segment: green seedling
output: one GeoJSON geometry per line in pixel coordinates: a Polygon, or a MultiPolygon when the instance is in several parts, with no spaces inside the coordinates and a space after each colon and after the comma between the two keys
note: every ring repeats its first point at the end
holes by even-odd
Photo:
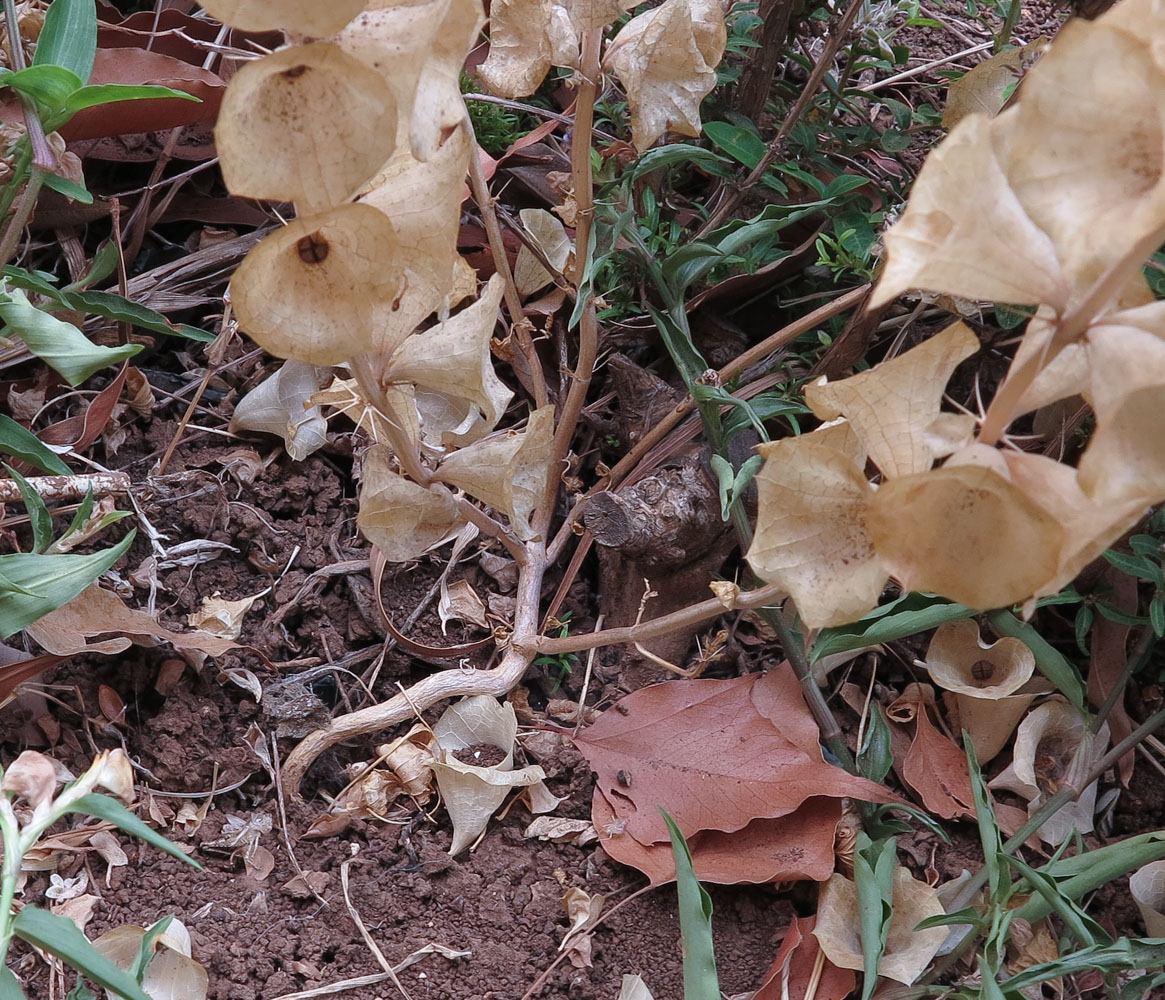
{"type": "Polygon", "coordinates": [[[54,824],[72,813],[104,820],[197,869],[201,867],[112,797],[96,791],[100,786],[128,799],[133,795],[133,771],[127,756],[121,749],[100,754],[82,776],[58,791],[56,772],[52,760],[34,751],[25,751],[6,769],[0,772],[0,834],[5,852],[0,877],[0,1000],[24,1000],[25,994],[17,977],[3,964],[15,936],[52,955],[122,1000],[151,1000],[140,986],[140,977],[126,972],[101,955],[72,921],[30,904],[14,912],[13,904],[25,856],[54,824]]]}

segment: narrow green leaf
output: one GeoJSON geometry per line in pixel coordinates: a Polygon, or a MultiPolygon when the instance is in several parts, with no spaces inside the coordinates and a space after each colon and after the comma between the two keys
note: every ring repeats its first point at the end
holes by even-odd
{"type": "Polygon", "coordinates": [[[82,87],[71,94],[65,103],[65,112],[70,117],[87,108],[133,100],[169,98],[201,103],[200,98],[182,91],[159,85],[136,85],[106,84],[106,85],[82,87]]]}
{"type": "Polygon", "coordinates": [[[712,905],[709,895],[696,878],[690,852],[681,832],[667,811],[659,807],[669,830],[676,864],[678,903],[683,951],[684,1000],[720,1000],[717,971],[715,963],[711,923],[712,905]]]}
{"type": "Polygon", "coordinates": [[[1102,554],[1108,563],[1124,573],[1142,580],[1152,582],[1159,588],[1165,587],[1165,581],[1160,564],[1150,556],[1132,555],[1112,550],[1107,550],[1102,554]]]}
{"type": "Polygon", "coordinates": [[[1150,622],[1155,634],[1159,638],[1165,637],[1165,592],[1158,591],[1151,600],[1149,607],[1149,614],[1150,622]]]}
{"type": "Polygon", "coordinates": [[[981,928],[983,924],[983,918],[974,908],[968,907],[949,913],[940,914],[926,918],[915,925],[914,931],[922,930],[937,926],[955,926],[968,925],[981,928]]]}
{"type": "Polygon", "coordinates": [[[890,838],[872,843],[867,835],[860,834],[854,860],[854,879],[859,902],[860,920],[860,931],[863,959],[863,985],[862,1000],[869,1000],[877,985],[879,963],[884,952],[892,911],[893,865],[896,854],[896,839],[890,838]]]}
{"type": "Polygon", "coordinates": [[[26,906],[16,916],[13,922],[15,934],[24,940],[60,958],[68,965],[112,992],[130,1000],[151,1000],[134,979],[94,949],[92,944],[71,920],[33,906],[26,906]]]}
{"type": "Polygon", "coordinates": [[[6,965],[0,965],[0,1000],[27,1000],[26,995],[19,980],[6,965]]]}
{"type": "Polygon", "coordinates": [[[90,488],[78,508],[66,532],[64,537],[77,531],[91,515],[95,502],[92,488],[90,488]]]}
{"type": "Polygon", "coordinates": [[[173,921],[173,915],[169,915],[160,919],[147,929],[143,935],[131,972],[137,982],[142,983],[149,965],[156,952],[155,944],[173,921]]]}
{"type": "Polygon", "coordinates": [[[988,619],[999,634],[1019,639],[1033,651],[1037,668],[1078,709],[1084,711],[1084,685],[1075,667],[1042,637],[1034,627],[1017,619],[1010,611],[1002,609],[987,612],[988,619]]]}
{"type": "Polygon", "coordinates": [[[877,783],[881,783],[889,772],[893,762],[891,747],[891,731],[879,705],[872,702],[868,723],[862,746],[859,750],[857,762],[860,773],[865,777],[877,783]]]}
{"type": "Polygon", "coordinates": [[[1031,967],[1005,981],[1002,985],[1008,992],[1017,991],[1050,979],[1092,969],[1104,971],[1118,971],[1130,969],[1154,969],[1160,966],[1165,949],[1165,938],[1137,939],[1120,938],[1111,945],[1082,949],[1053,961],[1031,967]]]}
{"type": "Polygon", "coordinates": [[[4,467],[16,482],[32,527],[35,552],[41,553],[53,542],[53,532],[52,517],[44,500],[25,478],[5,463],[4,467]]]}
{"type": "Polygon", "coordinates": [[[80,798],[69,811],[94,817],[113,824],[128,833],[146,842],[198,870],[202,870],[202,866],[183,852],[176,846],[144,822],[114,798],[98,793],[91,793],[80,798]]]}
{"type": "Polygon", "coordinates": [[[33,62],[34,66],[54,65],[71,70],[79,79],[78,86],[85,85],[92,73],[97,45],[97,17],[95,0],[52,0],[45,17],[33,62]]]}
{"type": "Polygon", "coordinates": [[[810,653],[810,662],[816,662],[826,655],[891,641],[922,632],[946,623],[968,617],[975,613],[971,608],[952,603],[938,596],[911,592],[870,612],[857,622],[848,625],[821,629],[810,653]]]}
{"type": "Polygon", "coordinates": [[[9,553],[0,555],[0,580],[12,583],[12,589],[0,586],[0,638],[6,638],[76,597],[91,583],[107,570],[128,550],[134,536],[132,530],[121,542],[109,549],[88,555],[64,554],[45,555],[29,553],[9,553]]]}
{"type": "Polygon", "coordinates": [[[967,755],[977,821],[981,844],[984,854],[991,900],[1000,905],[1006,901],[1009,891],[1005,895],[999,858],[1002,853],[1002,842],[992,806],[989,793],[969,735],[965,730],[963,736],[965,751],[967,755]]]}
{"type": "Polygon", "coordinates": [[[125,322],[155,332],[179,336],[202,342],[214,341],[213,334],[185,324],[172,324],[159,312],[110,292],[90,290],[86,291],[70,291],[57,288],[42,275],[9,265],[3,269],[4,277],[13,285],[46,296],[64,308],[74,311],[93,313],[120,322],[125,322]]]}
{"type": "Polygon", "coordinates": [[[46,187],[74,200],[81,204],[93,204],[93,196],[84,186],[57,174],[47,173],[44,176],[44,183],[46,187]]]}
{"type": "Polygon", "coordinates": [[[17,458],[49,475],[68,475],[72,472],[59,456],[45,445],[30,431],[8,416],[0,414],[0,450],[17,458]]]}
{"type": "Polygon", "coordinates": [[[692,144],[678,143],[663,146],[649,151],[638,158],[631,171],[631,180],[636,180],[655,170],[680,164],[689,165],[715,176],[729,176],[732,166],[731,161],[711,151],[692,144]]]}
{"type": "Polygon", "coordinates": [[[73,386],[79,385],[96,371],[137,354],[143,349],[141,344],[128,344],[113,348],[99,346],[92,343],[75,327],[32,305],[20,289],[11,289],[0,294],[0,318],[8,325],[6,333],[20,336],[29,350],[56,370],[73,386]]]}
{"type": "Polygon", "coordinates": [[[1003,855],[1008,864],[1024,876],[1028,884],[1063,921],[1066,929],[1073,934],[1081,946],[1089,947],[1099,944],[1112,944],[1112,939],[1095,920],[1089,917],[1070,899],[1063,894],[1053,879],[1042,873],[1033,869],[1021,860],[1013,856],[1003,855]]]}
{"type": "Polygon", "coordinates": [[[995,971],[990,968],[985,956],[979,955],[980,983],[980,1000],[1007,1000],[997,981],[995,971]]]}
{"type": "Polygon", "coordinates": [[[118,256],[118,246],[111,240],[105,240],[94,254],[88,270],[80,279],[65,286],[61,291],[68,292],[79,292],[103,280],[113,274],[117,266],[118,256]]]}

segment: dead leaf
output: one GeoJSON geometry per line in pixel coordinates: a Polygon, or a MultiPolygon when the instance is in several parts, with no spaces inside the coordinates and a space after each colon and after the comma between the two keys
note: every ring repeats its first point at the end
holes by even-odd
{"type": "MultiPolygon", "coordinates": [[[[892,801],[887,789],[828,764],[822,759],[816,727],[802,700],[796,680],[787,664],[774,671],[730,680],[689,680],[669,682],[632,693],[574,738],[596,773],[596,790],[604,797],[626,833],[642,845],[669,844],[669,834],[657,807],[663,805],[688,839],[703,830],[738,832],[755,820],[786,817],[813,796],[854,797],[870,801],[892,801]]],[[[595,827],[603,834],[611,822],[595,818],[595,827]]]]}
{"type": "Polygon", "coordinates": [[[845,417],[868,455],[887,479],[928,471],[936,460],[949,454],[956,448],[944,447],[947,437],[933,434],[931,429],[941,416],[960,423],[962,437],[969,441],[976,422],[970,414],[939,414],[946,384],[957,365],[978,350],[979,340],[966,324],[955,323],[898,357],[840,381],[829,382],[824,378],[806,387],[805,400],[818,418],[829,420],[845,417]]]}
{"type": "Polygon", "coordinates": [[[571,964],[577,968],[592,968],[592,938],[590,932],[599,920],[606,897],[600,894],[592,895],[577,887],[571,887],[564,895],[563,902],[570,925],[559,950],[565,951],[571,964]]]}
{"type": "Polygon", "coordinates": [[[245,64],[230,82],[214,133],[224,180],[232,194],[251,198],[295,202],[302,215],[316,215],[341,204],[380,169],[393,152],[397,129],[395,97],[382,76],[335,44],[321,42],[293,46],[245,64]]]}
{"type": "MultiPolygon", "coordinates": [[[[835,867],[834,835],[842,814],[841,799],[812,797],[790,814],[776,819],[756,819],[732,833],[706,829],[686,838],[692,853],[695,873],[701,881],[722,884],[754,883],[759,884],[804,880],[823,881],[831,875],[835,867]]],[[[657,885],[673,881],[676,876],[674,856],[670,843],[643,844],[627,832],[628,821],[598,788],[592,797],[592,822],[599,835],[599,842],[610,858],[639,870],[657,885]]]]}
{"type": "Polygon", "coordinates": [[[529,541],[535,536],[528,519],[544,496],[549,476],[549,463],[554,431],[554,407],[544,406],[530,414],[525,430],[511,432],[478,441],[451,454],[438,467],[437,478],[458,487],[506,515],[514,532],[520,540],[529,541]]]}
{"type": "Polygon", "coordinates": [[[194,627],[233,640],[239,637],[242,630],[244,617],[257,599],[267,593],[267,589],[259,594],[232,601],[224,599],[217,591],[211,596],[203,597],[199,609],[188,616],[188,621],[194,627]]]}
{"type": "MultiPolygon", "coordinates": [[[[935,927],[919,931],[914,928],[922,920],[945,912],[933,888],[913,878],[904,867],[896,867],[893,872],[892,908],[884,953],[878,965],[879,974],[909,986],[923,973],[947,938],[947,927],[935,927]]],[[[836,873],[822,888],[819,899],[817,921],[814,934],[830,962],[842,968],[860,970],[864,968],[860,931],[861,922],[856,883],[836,873]]]]}
{"type": "Polygon", "coordinates": [[[288,454],[294,461],[302,461],[327,443],[327,424],[318,405],[311,405],[311,399],[319,390],[319,369],[312,365],[297,361],[287,361],[273,374],[250,391],[236,404],[229,427],[230,431],[249,430],[278,435],[284,440],[288,454]]]}
{"type": "MultiPolygon", "coordinates": [[[[561,220],[553,214],[542,209],[521,209],[519,215],[523,226],[542,251],[548,262],[561,274],[565,269],[572,251],[572,245],[561,220]]],[[[514,267],[513,278],[519,293],[526,297],[544,287],[552,281],[552,275],[524,243],[518,253],[514,267]]]]}
{"type": "Polygon", "coordinates": [[[701,132],[700,103],[716,85],[716,67],[722,58],[727,37],[721,8],[717,0],[667,0],[662,5],[633,17],[608,45],[603,60],[603,67],[616,74],[628,95],[634,145],[642,153],[668,131],[696,137],[701,132]]]}
{"type": "Polygon", "coordinates": [[[366,6],[368,0],[334,0],[328,3],[320,3],[316,0],[208,0],[202,7],[225,24],[247,31],[265,31],[284,28],[309,36],[325,36],[340,30],[366,6]]]}
{"type": "Polygon", "coordinates": [[[652,994],[642,979],[639,975],[623,974],[620,992],[616,1000],[653,1000],[652,994]]]}
{"type": "Polygon", "coordinates": [[[512,706],[485,694],[462,699],[445,711],[432,728],[437,748],[437,759],[431,764],[446,808],[453,823],[453,840],[449,853],[454,856],[471,845],[485,829],[489,820],[513,788],[531,784],[545,778],[543,769],[535,764],[513,771],[513,761],[517,724],[512,706]],[[479,765],[471,762],[477,754],[502,754],[496,762],[479,765]]]}
{"type": "Polygon", "coordinates": [[[264,239],[248,253],[230,281],[231,298],[241,328],[267,350],[278,356],[326,367],[338,364],[369,349],[378,318],[390,314],[401,289],[401,277],[392,262],[400,260],[400,245],[388,217],[368,204],[344,204],[322,215],[298,218],[264,239]]]}
{"type": "Polygon", "coordinates": [[[441,620],[443,634],[447,634],[445,627],[450,620],[466,622],[477,625],[482,628],[488,628],[485,606],[468,581],[461,579],[445,586],[443,581],[438,608],[438,614],[441,620]]]}
{"type": "Polygon", "coordinates": [[[850,426],[843,423],[757,447],[766,462],[756,477],[760,515],[747,559],[758,576],[789,591],[806,626],[814,628],[851,622],[875,606],[890,575],[876,552],[867,525],[867,510],[874,493],[863,472],[865,457],[850,426]]]}
{"type": "MultiPolygon", "coordinates": [[[[808,995],[820,947],[812,933],[816,924],[816,916],[794,917],[786,931],[777,954],[753,1000],[806,1000],[808,995]]],[[[826,959],[812,1000],[843,1000],[855,989],[856,977],[852,970],[839,968],[826,959]]]]}
{"type": "Polygon", "coordinates": [[[1025,492],[990,467],[948,464],[930,472],[901,477],[882,484],[867,505],[866,522],[879,558],[905,589],[938,594],[978,610],[1001,607],[1025,600],[1055,574],[1064,535],[1061,524],[1025,492]]]}
{"type": "Polygon", "coordinates": [[[1044,50],[1048,40],[1041,37],[1026,45],[998,52],[974,67],[950,85],[941,124],[949,130],[969,114],[980,114],[991,118],[1000,111],[1004,103],[1004,93],[1008,87],[1016,83],[1044,50]]]}
{"type": "Polygon", "coordinates": [[[280,888],[283,892],[295,899],[307,899],[312,898],[316,895],[322,895],[327,890],[331,877],[328,873],[320,871],[306,871],[294,877],[280,888]]]}
{"type": "Polygon", "coordinates": [[[902,767],[902,779],[919,795],[925,808],[945,819],[975,818],[974,801],[967,758],[963,750],[940,732],[930,720],[926,703],[919,702],[915,712],[915,733],[902,767]]]}
{"type": "Polygon", "coordinates": [[[566,843],[581,847],[598,840],[598,834],[591,820],[570,819],[562,817],[538,816],[523,830],[523,837],[530,839],[536,838],[540,840],[566,843]]]}
{"type": "Polygon", "coordinates": [[[1129,885],[1131,894],[1136,903],[1144,921],[1147,933],[1151,937],[1165,937],[1165,860],[1160,860],[1141,867],[1130,877],[1129,885]]]}
{"type": "MultiPolygon", "coordinates": [[[[154,943],[154,955],[147,968],[141,984],[143,991],[152,997],[164,997],[179,1000],[206,1000],[209,986],[207,970],[191,957],[190,934],[180,920],[174,919],[154,943]]],[[[131,971],[139,954],[146,929],[135,925],[122,925],[106,931],[92,942],[94,949],[125,971],[131,971]]],[[[114,995],[109,990],[105,994],[112,1000],[114,995]]]]}
{"type": "Polygon", "coordinates": [[[478,300],[430,330],[413,334],[394,353],[388,363],[384,377],[386,382],[408,383],[431,394],[467,401],[477,408],[475,412],[462,412],[453,420],[441,419],[449,409],[435,405],[437,401],[416,396],[422,435],[438,447],[467,444],[493,430],[514,394],[496,377],[491,359],[490,342],[497,320],[498,309],[504,290],[504,283],[499,275],[494,275],[478,300]]]}
{"type": "Polygon", "coordinates": [[[478,69],[478,74],[491,92],[512,99],[533,94],[541,84],[552,65],[571,67],[578,63],[578,41],[564,4],[553,0],[494,0],[490,6],[490,45],[487,57],[478,69]]]}
{"type": "Polygon", "coordinates": [[[55,794],[57,782],[57,772],[49,758],[35,751],[24,750],[4,771],[0,786],[0,790],[22,797],[35,809],[49,804],[55,794]]]}
{"type": "Polygon", "coordinates": [[[425,488],[405,479],[390,468],[391,453],[383,446],[376,446],[367,455],[364,466],[357,523],[365,537],[383,551],[388,561],[401,562],[416,558],[455,535],[461,523],[453,496],[440,485],[425,488]]]}

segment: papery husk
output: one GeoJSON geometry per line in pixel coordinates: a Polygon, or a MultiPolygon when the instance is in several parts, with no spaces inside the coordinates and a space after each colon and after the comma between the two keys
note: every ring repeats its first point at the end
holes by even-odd
{"type": "Polygon", "coordinates": [[[1029,693],[1018,693],[1032,678],[1035,662],[1033,651],[1018,639],[1006,637],[988,645],[981,640],[978,625],[972,618],[946,624],[937,629],[928,649],[925,666],[936,684],[955,695],[961,728],[970,734],[977,758],[983,764],[996,756],[1006,743],[1028,707],[1040,691],[1038,686],[1029,693]],[[989,665],[990,677],[984,681],[977,680],[973,672],[983,664],[989,665]]]}
{"type": "Polygon", "coordinates": [[[278,370],[243,396],[236,405],[229,427],[230,431],[249,430],[278,435],[284,440],[288,455],[295,461],[302,461],[327,443],[327,424],[318,405],[312,405],[311,399],[319,389],[320,372],[315,366],[297,361],[286,361],[278,370]]]}
{"type": "Polygon", "coordinates": [[[322,42],[287,48],[242,66],[226,91],[214,134],[224,180],[232,194],[250,198],[295,202],[300,215],[315,215],[341,204],[375,174],[393,153],[397,128],[397,108],[393,92],[381,75],[336,45],[322,42]]]}
{"type": "MultiPolygon", "coordinates": [[[[949,936],[947,927],[935,927],[920,931],[914,931],[915,925],[924,919],[945,913],[934,888],[913,878],[904,867],[896,867],[893,872],[892,910],[885,951],[878,964],[878,974],[910,986],[923,972],[949,936]]],[[[861,920],[856,884],[836,872],[822,888],[819,902],[817,923],[813,932],[828,960],[840,968],[859,970],[865,968],[860,935],[861,920]]]]}
{"type": "Polygon", "coordinates": [[[325,4],[315,0],[209,0],[199,5],[223,23],[242,30],[258,32],[286,28],[308,36],[323,36],[341,29],[364,8],[366,0],[329,0],[325,4]]]}
{"type": "MultiPolygon", "coordinates": [[[[1054,696],[1029,713],[1018,728],[1011,765],[990,782],[990,787],[1009,790],[1027,800],[1029,817],[1066,781],[1100,756],[1108,745],[1110,736],[1107,723],[1094,735],[1088,735],[1084,716],[1061,696],[1054,696]],[[1082,767],[1074,761],[1084,740],[1090,741],[1082,767]]],[[[1067,803],[1035,832],[1044,843],[1055,846],[1060,844],[1075,831],[1084,834],[1092,831],[1098,783],[1094,780],[1075,801],[1067,803]]]]}
{"type": "Polygon", "coordinates": [[[1129,884],[1130,891],[1144,921],[1148,937],[1165,938],[1165,860],[1158,860],[1142,867],[1132,874],[1129,884]]]}
{"type": "Polygon", "coordinates": [[[453,838],[449,853],[454,856],[473,844],[513,788],[532,784],[545,779],[545,772],[537,764],[513,771],[513,756],[518,724],[512,706],[486,695],[463,698],[444,712],[433,728],[438,759],[431,765],[446,808],[453,823],[453,838]],[[507,754],[501,762],[491,768],[466,764],[454,757],[454,752],[481,744],[493,746],[507,754]]]}

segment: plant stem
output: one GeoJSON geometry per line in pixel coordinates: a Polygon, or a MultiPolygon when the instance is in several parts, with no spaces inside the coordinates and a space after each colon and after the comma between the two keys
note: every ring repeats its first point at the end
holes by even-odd
{"type": "Polygon", "coordinates": [[[417,450],[408,439],[396,422],[396,415],[377,376],[371,355],[366,353],[353,358],[350,363],[352,372],[368,401],[378,409],[385,419],[375,426],[388,438],[387,443],[395,455],[403,471],[420,486],[428,486],[433,476],[422,465],[417,450]]]}
{"type": "Polygon", "coordinates": [[[12,906],[23,860],[23,853],[19,826],[10,802],[6,796],[0,796],[0,836],[4,849],[4,856],[0,876],[0,962],[6,958],[13,933],[12,906]]]}
{"type": "Polygon", "coordinates": [[[536,636],[525,645],[532,655],[557,655],[585,650],[606,645],[647,641],[703,622],[729,610],[747,610],[759,608],[781,599],[784,592],[774,585],[766,585],[739,595],[728,604],[716,598],[694,604],[667,615],[634,625],[560,637],[536,636]]]}
{"type": "Polygon", "coordinates": [[[577,208],[576,223],[574,285],[583,302],[579,325],[579,340],[576,364],[565,399],[558,414],[558,422],[553,445],[546,493],[535,516],[534,529],[544,539],[547,535],[553,515],[561,478],[594,371],[598,348],[598,326],[593,293],[584,287],[588,276],[594,211],[591,151],[595,102],[601,77],[600,57],[602,28],[588,30],[583,36],[581,47],[581,82],[576,101],[575,121],[571,141],[572,188],[577,208]]]}
{"type": "Polygon", "coordinates": [[[700,229],[693,239],[700,240],[722,223],[739,204],[745,193],[758,183],[783,150],[785,141],[792,129],[806,112],[857,16],[866,0],[851,0],[850,6],[831,30],[823,50],[800,95],[756,166],[739,185],[727,195],[700,229]]]}
{"type": "MultiPolygon", "coordinates": [[[[531,387],[536,407],[545,406],[548,400],[544,373],[531,337],[532,325],[525,314],[504,247],[502,233],[494,203],[475,147],[470,154],[469,172],[474,199],[478,206],[487,235],[496,271],[502,276],[505,284],[505,299],[514,333],[521,351],[527,362],[531,387]]],[[[467,120],[467,127],[472,132],[472,127],[467,120]]]]}

